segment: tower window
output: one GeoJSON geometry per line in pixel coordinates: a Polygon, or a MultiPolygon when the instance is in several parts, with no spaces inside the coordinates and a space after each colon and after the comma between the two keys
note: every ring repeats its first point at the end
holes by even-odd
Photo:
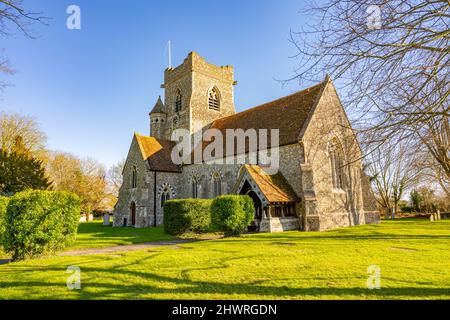
{"type": "Polygon", "coordinates": [[[180,90],[178,89],[177,88],[175,103],[175,112],[177,112],[181,111],[182,107],[182,95],[180,90]]]}
{"type": "Polygon", "coordinates": [[[214,87],[209,91],[208,96],[208,105],[210,110],[220,111],[220,95],[218,89],[215,87],[214,87]]]}

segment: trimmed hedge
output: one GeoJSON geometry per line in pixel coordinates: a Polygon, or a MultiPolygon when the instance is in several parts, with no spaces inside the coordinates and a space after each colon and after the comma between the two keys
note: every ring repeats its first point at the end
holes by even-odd
{"type": "Polygon", "coordinates": [[[2,243],[2,237],[5,231],[6,217],[6,212],[9,200],[9,198],[7,197],[0,196],[0,246],[2,243]]]}
{"type": "Polygon", "coordinates": [[[176,200],[170,200],[165,203],[164,208],[164,228],[165,232],[171,235],[179,235],[189,231],[198,232],[205,232],[209,231],[211,223],[211,208],[212,200],[208,199],[180,199],[176,200]]]}
{"type": "Polygon", "coordinates": [[[238,235],[246,231],[246,228],[252,223],[254,216],[254,206],[253,201],[249,196],[237,195],[224,195],[226,196],[221,196],[214,199],[211,207],[212,213],[211,217],[213,226],[224,232],[226,236],[238,235]]]}
{"type": "Polygon", "coordinates": [[[81,201],[76,195],[66,192],[44,191],[39,191],[35,190],[18,193],[14,196],[10,198],[6,216],[6,227],[3,244],[5,251],[12,254],[14,260],[19,260],[53,252],[64,248],[75,240],[80,216],[80,211],[81,201]]]}

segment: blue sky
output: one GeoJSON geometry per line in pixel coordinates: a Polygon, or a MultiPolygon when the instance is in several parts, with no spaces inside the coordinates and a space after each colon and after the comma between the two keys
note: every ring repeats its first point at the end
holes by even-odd
{"type": "Polygon", "coordinates": [[[171,40],[173,51],[173,65],[179,65],[190,51],[196,51],[208,61],[220,65],[234,65],[237,84],[235,88],[235,103],[237,112],[277,98],[301,89],[296,82],[284,87],[274,79],[285,79],[291,77],[296,64],[295,60],[288,58],[296,52],[288,40],[290,29],[298,30],[304,21],[298,11],[304,6],[304,1],[276,0],[167,1],[47,0],[26,0],[25,5],[50,17],[49,26],[35,25],[37,39],[29,40],[19,34],[1,41],[0,47],[5,48],[4,54],[18,72],[7,80],[15,85],[4,92],[0,100],[0,110],[36,116],[48,138],[48,145],[50,149],[70,152],[82,157],[92,156],[108,166],[126,157],[133,132],[149,133],[148,113],[162,91],[163,72],[167,65],[166,43],[171,40]],[[81,7],[82,30],[67,30],[66,25],[66,9],[71,3],[81,7]]]}

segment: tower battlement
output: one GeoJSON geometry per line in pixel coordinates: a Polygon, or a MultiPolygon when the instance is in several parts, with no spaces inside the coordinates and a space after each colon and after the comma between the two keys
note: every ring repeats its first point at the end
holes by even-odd
{"type": "Polygon", "coordinates": [[[164,84],[160,87],[164,88],[164,112],[166,116],[163,127],[159,121],[158,130],[161,137],[165,139],[170,140],[173,131],[177,129],[187,129],[192,134],[202,129],[217,119],[231,115],[235,113],[234,102],[234,93],[233,88],[236,83],[234,80],[234,69],[231,65],[221,66],[214,65],[208,62],[195,52],[190,52],[181,65],[174,68],[167,68],[164,72],[164,84]]]}

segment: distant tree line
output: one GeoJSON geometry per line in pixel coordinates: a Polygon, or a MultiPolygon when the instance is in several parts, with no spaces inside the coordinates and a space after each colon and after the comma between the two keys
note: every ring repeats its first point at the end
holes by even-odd
{"type": "Polygon", "coordinates": [[[111,211],[117,200],[118,190],[121,184],[121,170],[123,162],[115,165],[108,172],[104,166],[94,159],[82,159],[70,153],[46,150],[46,136],[42,131],[34,118],[18,114],[1,112],[0,117],[0,194],[11,195],[26,190],[45,190],[66,191],[74,193],[80,197],[81,201],[82,212],[89,214],[93,212],[111,211]]]}

